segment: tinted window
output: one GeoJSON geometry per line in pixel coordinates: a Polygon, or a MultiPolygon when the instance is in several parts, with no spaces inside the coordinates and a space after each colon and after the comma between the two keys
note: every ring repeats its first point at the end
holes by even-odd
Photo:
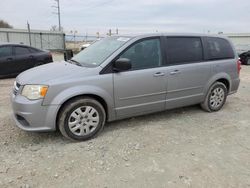
{"type": "Polygon", "coordinates": [[[11,56],[12,54],[12,48],[8,46],[3,46],[5,47],[0,47],[0,57],[2,57],[11,56]]]}
{"type": "Polygon", "coordinates": [[[148,68],[157,67],[161,65],[161,55],[160,40],[158,39],[146,39],[133,45],[123,53],[120,57],[121,58],[126,58],[131,60],[132,68],[133,69],[141,69],[148,68]]]}
{"type": "Polygon", "coordinates": [[[29,51],[32,53],[38,53],[40,51],[37,49],[33,48],[29,48],[29,51]]]}
{"type": "Polygon", "coordinates": [[[168,37],[167,40],[167,54],[168,62],[172,64],[186,63],[191,62],[197,62],[202,61],[203,57],[203,52],[201,40],[199,37],[168,37]]]}
{"type": "Polygon", "coordinates": [[[25,47],[21,47],[17,46],[16,48],[15,46],[15,51],[16,55],[20,55],[29,54],[30,53],[29,49],[25,47]]]}
{"type": "Polygon", "coordinates": [[[234,53],[232,48],[230,44],[227,40],[221,38],[211,37],[207,37],[207,46],[206,44],[207,52],[207,59],[211,60],[216,59],[223,59],[234,58],[234,53]]]}

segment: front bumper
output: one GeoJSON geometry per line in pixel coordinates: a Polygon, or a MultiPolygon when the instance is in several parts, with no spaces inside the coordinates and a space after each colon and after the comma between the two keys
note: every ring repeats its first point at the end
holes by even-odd
{"type": "Polygon", "coordinates": [[[23,130],[28,131],[40,132],[51,131],[56,130],[56,117],[59,107],[58,105],[54,105],[44,106],[42,104],[43,100],[29,100],[26,98],[18,94],[16,95],[12,94],[11,101],[12,102],[13,116],[15,122],[17,126],[23,130]]]}

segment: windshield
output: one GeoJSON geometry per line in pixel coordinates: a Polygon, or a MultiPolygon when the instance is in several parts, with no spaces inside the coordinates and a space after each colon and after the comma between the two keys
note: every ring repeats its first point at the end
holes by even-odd
{"type": "Polygon", "coordinates": [[[124,44],[129,40],[131,39],[127,37],[108,37],[97,41],[82,51],[72,58],[72,62],[73,61],[80,63],[83,66],[97,66],[104,62],[107,58],[124,44]]]}

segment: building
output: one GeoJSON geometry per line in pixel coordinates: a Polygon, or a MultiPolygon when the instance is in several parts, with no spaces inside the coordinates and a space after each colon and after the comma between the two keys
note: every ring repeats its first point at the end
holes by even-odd
{"type": "Polygon", "coordinates": [[[226,34],[223,34],[228,37],[229,37],[235,46],[236,49],[238,53],[243,53],[241,52],[249,51],[250,49],[250,33],[230,33],[226,34]]]}

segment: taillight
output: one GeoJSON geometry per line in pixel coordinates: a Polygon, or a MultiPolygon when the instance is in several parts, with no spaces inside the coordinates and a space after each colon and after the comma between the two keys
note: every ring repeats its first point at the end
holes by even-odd
{"type": "Polygon", "coordinates": [[[52,61],[52,54],[53,53],[49,52],[49,57],[52,61]]]}
{"type": "Polygon", "coordinates": [[[241,67],[241,63],[240,58],[237,62],[237,71],[239,75],[240,73],[241,67]]]}

